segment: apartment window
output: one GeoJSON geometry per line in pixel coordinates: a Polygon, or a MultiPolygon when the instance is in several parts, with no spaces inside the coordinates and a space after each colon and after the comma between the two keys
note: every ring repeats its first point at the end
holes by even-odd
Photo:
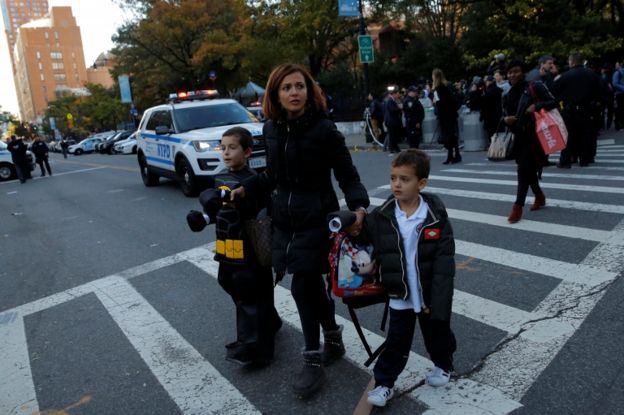
{"type": "Polygon", "coordinates": [[[41,55],[39,51],[37,51],[36,54],[37,59],[41,59],[41,55]]]}
{"type": "Polygon", "coordinates": [[[49,33],[48,32],[44,32],[44,35],[45,39],[49,39],[49,33]]]}
{"type": "Polygon", "coordinates": [[[43,72],[42,74],[41,72],[40,77],[41,81],[44,81],[45,79],[43,72]]]}
{"type": "Polygon", "coordinates": [[[53,62],[52,65],[53,70],[63,70],[64,68],[64,64],[61,62],[53,62]]]}
{"type": "Polygon", "coordinates": [[[44,70],[43,69],[43,66],[41,62],[39,62],[38,65],[40,71],[44,70]]]}
{"type": "Polygon", "coordinates": [[[58,32],[54,32],[55,38],[56,39],[58,40],[59,38],[59,33],[58,32]]]}
{"type": "Polygon", "coordinates": [[[61,60],[63,57],[61,52],[51,52],[50,55],[51,59],[56,60],[61,60]]]}
{"type": "Polygon", "coordinates": [[[54,79],[57,81],[65,81],[66,77],[66,75],[64,74],[54,74],[54,79]]]}

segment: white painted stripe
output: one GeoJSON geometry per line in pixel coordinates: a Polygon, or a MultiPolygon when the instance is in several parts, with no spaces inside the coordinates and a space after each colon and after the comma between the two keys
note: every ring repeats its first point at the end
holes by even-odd
{"type": "Polygon", "coordinates": [[[39,413],[39,409],[32,377],[24,323],[22,315],[13,311],[0,314],[0,350],[2,355],[0,362],[0,413],[10,415],[27,415],[39,413]]]}
{"type": "Polygon", "coordinates": [[[513,251],[460,240],[455,241],[457,254],[475,258],[486,261],[538,274],[554,277],[562,280],[576,283],[588,287],[594,287],[603,283],[614,279],[619,274],[616,272],[608,271],[604,268],[598,267],[594,265],[586,265],[569,263],[561,261],[513,251]]]}
{"type": "MultiPolygon", "coordinates": [[[[486,166],[490,168],[500,167],[505,168],[512,168],[516,169],[516,165],[507,163],[491,163],[493,162],[485,163],[481,163],[475,162],[473,163],[465,163],[464,166],[486,166]]],[[[599,166],[590,165],[586,167],[580,168],[578,169],[585,170],[591,170],[612,171],[624,171],[624,167],[599,166]]],[[[444,169],[440,171],[444,172],[448,170],[444,169]]]]}
{"type": "MultiPolygon", "coordinates": [[[[444,388],[437,389],[427,386],[418,387],[408,395],[426,404],[438,415],[450,415],[457,414],[458,408],[462,409],[462,414],[506,414],[522,406],[519,402],[513,401],[497,390],[482,383],[477,383],[468,379],[461,379],[451,382],[444,388]],[[473,412],[464,412],[463,408],[472,408],[473,412]]],[[[395,388],[400,393],[405,390],[410,389],[423,380],[426,374],[433,366],[430,360],[411,351],[406,367],[395,384],[395,388]]],[[[367,354],[351,322],[340,316],[336,316],[337,323],[343,325],[343,339],[347,351],[346,358],[362,370],[371,370],[363,366],[367,354]]],[[[289,291],[278,285],[275,289],[275,306],[283,320],[290,325],[301,330],[299,317],[296,306],[289,291]]],[[[212,258],[212,251],[203,253],[199,250],[188,254],[188,260],[209,274],[216,278],[218,265],[212,258]]],[[[363,331],[370,346],[374,350],[384,341],[382,337],[362,327],[363,331]]]]}
{"type": "MultiPolygon", "coordinates": [[[[595,212],[602,212],[609,213],[624,214],[624,206],[620,205],[614,205],[594,203],[571,201],[556,199],[551,199],[547,197],[547,207],[556,207],[579,210],[585,210],[595,212]]],[[[515,195],[454,189],[450,188],[431,187],[427,186],[426,191],[438,194],[443,194],[452,196],[473,198],[487,200],[509,202],[514,203],[516,198],[515,195]]],[[[380,198],[370,197],[371,206],[380,206],[386,199],[380,198]]],[[[534,198],[527,195],[527,205],[533,203],[534,198]]],[[[387,190],[382,186],[378,190],[387,190]]],[[[344,198],[340,201],[344,206],[344,198]]]]}
{"type": "Polygon", "coordinates": [[[597,140],[597,146],[607,146],[611,145],[615,143],[615,140],[613,139],[601,139],[597,140]]]}
{"type": "MultiPolygon", "coordinates": [[[[581,191],[620,194],[624,194],[624,189],[615,187],[580,185],[549,183],[540,182],[540,186],[545,189],[557,189],[581,191]]],[[[431,175],[429,178],[429,183],[435,183],[435,181],[445,181],[466,183],[487,184],[517,186],[517,181],[508,180],[481,179],[462,177],[431,175]]]]}
{"type": "Polygon", "coordinates": [[[598,165],[602,163],[613,164],[624,164],[624,160],[612,160],[596,158],[594,162],[598,165]]]}
{"type": "MultiPolygon", "coordinates": [[[[533,339],[542,334],[552,339],[541,343],[533,341],[522,335],[506,343],[495,353],[488,356],[483,366],[472,378],[494,386],[502,390],[508,395],[520,400],[530,387],[557,355],[560,350],[583,322],[607,291],[606,289],[596,288],[593,295],[586,288],[579,284],[563,281],[541,302],[536,311],[543,311],[551,314],[553,318],[536,322],[528,327],[528,331],[533,331],[533,339]],[[554,319],[571,325],[575,330],[564,332],[553,338],[551,323],[554,319]]],[[[619,270],[605,283],[612,282],[618,275],[622,268],[616,263],[608,263],[609,257],[604,257],[601,252],[605,249],[599,244],[587,258],[603,258],[603,268],[619,270]]],[[[624,220],[615,227],[624,232],[624,220]]],[[[621,249],[617,257],[621,259],[621,249]]],[[[583,260],[582,266],[587,266],[583,260]]],[[[592,277],[589,272],[587,276],[592,277]]]]}
{"type": "Polygon", "coordinates": [[[18,194],[17,193],[19,192],[17,191],[11,191],[6,193],[8,195],[18,194]]]}
{"type": "Polygon", "coordinates": [[[619,235],[615,235],[608,231],[580,227],[528,220],[523,218],[520,222],[514,224],[510,224],[505,216],[501,216],[475,212],[453,209],[447,209],[450,218],[455,219],[473,222],[510,229],[528,231],[542,234],[559,236],[598,242],[608,241],[610,243],[624,243],[624,240],[619,235]]]}
{"type": "Polygon", "coordinates": [[[117,277],[112,284],[94,284],[97,288],[96,294],[109,313],[155,376],[176,404],[184,414],[204,414],[209,413],[232,414],[261,414],[258,410],[210,364],[123,278],[117,277]]]}
{"type": "MultiPolygon", "coordinates": [[[[603,180],[610,181],[624,181],[624,176],[606,175],[578,174],[572,174],[558,173],[544,172],[542,176],[544,179],[551,178],[581,179],[603,180]]],[[[516,176],[517,172],[507,171],[483,170],[457,169],[445,169],[443,173],[463,173],[476,174],[493,175],[512,176],[516,176]]]]}
{"type": "Polygon", "coordinates": [[[534,314],[471,294],[463,291],[455,290],[453,300],[453,312],[510,333],[514,333],[518,331],[524,323],[536,318],[534,314]]]}

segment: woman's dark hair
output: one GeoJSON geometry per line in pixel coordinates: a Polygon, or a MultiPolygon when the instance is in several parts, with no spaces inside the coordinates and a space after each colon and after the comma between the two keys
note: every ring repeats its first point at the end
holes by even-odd
{"type": "Polygon", "coordinates": [[[238,138],[241,146],[244,151],[253,147],[253,141],[251,133],[246,129],[242,127],[232,127],[223,133],[222,137],[229,136],[233,136],[238,138]]]}
{"type": "Polygon", "coordinates": [[[526,70],[524,62],[518,59],[514,59],[506,66],[505,73],[506,73],[512,68],[516,67],[520,67],[520,68],[523,73],[527,71],[526,70]]]}
{"type": "Polygon", "coordinates": [[[302,65],[289,63],[279,65],[273,69],[267,82],[265,94],[263,100],[263,111],[267,119],[275,120],[286,118],[286,112],[281,106],[279,102],[279,87],[286,76],[299,72],[303,75],[306,84],[307,92],[307,97],[306,108],[318,112],[325,112],[327,107],[325,98],[321,89],[315,82],[311,75],[302,65]]]}

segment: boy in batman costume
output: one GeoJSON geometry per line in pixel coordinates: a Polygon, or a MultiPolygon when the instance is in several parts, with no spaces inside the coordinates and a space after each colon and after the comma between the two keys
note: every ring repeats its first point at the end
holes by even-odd
{"type": "Polygon", "coordinates": [[[225,131],[222,140],[223,159],[229,171],[214,176],[214,187],[201,193],[199,199],[205,213],[192,210],[187,216],[187,221],[192,231],[199,232],[208,224],[216,224],[216,250],[215,260],[219,261],[218,281],[222,288],[231,296],[236,308],[236,322],[237,340],[226,345],[226,359],[243,365],[256,364],[265,364],[273,360],[274,338],[282,323],[274,307],[273,298],[273,277],[271,267],[260,265],[244,227],[245,221],[256,218],[259,212],[267,207],[266,201],[249,199],[230,201],[230,191],[239,186],[242,181],[257,173],[247,166],[247,160],[251,154],[253,142],[249,131],[240,127],[235,127],[225,131]]]}

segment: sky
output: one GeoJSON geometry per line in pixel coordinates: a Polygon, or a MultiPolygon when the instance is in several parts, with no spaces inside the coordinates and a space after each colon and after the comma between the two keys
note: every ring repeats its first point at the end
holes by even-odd
{"type": "MultiPolygon", "coordinates": [[[[48,0],[49,6],[71,6],[77,24],[80,28],[86,65],[91,65],[100,53],[109,50],[113,47],[112,35],[116,33],[116,29],[124,23],[124,13],[110,0],[48,0]]],[[[0,106],[2,111],[8,111],[19,116],[19,110],[15,90],[3,20],[0,15],[0,79],[4,81],[0,92],[0,106]]]]}

